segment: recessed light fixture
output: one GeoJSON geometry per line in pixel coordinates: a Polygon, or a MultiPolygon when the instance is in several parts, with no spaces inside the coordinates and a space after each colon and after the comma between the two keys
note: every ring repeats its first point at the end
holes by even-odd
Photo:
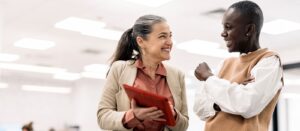
{"type": "Polygon", "coordinates": [[[4,83],[0,82],[0,89],[3,88],[8,88],[8,84],[6,83],[4,83]]]}
{"type": "Polygon", "coordinates": [[[300,23],[295,22],[282,19],[279,19],[265,23],[264,24],[262,30],[262,32],[273,35],[276,35],[285,33],[293,31],[300,30],[300,23]]]}
{"type": "Polygon", "coordinates": [[[82,32],[88,32],[101,29],[107,25],[104,22],[98,21],[87,19],[75,17],[69,17],[61,21],[56,23],[54,26],[57,28],[68,30],[82,32]]]}
{"type": "Polygon", "coordinates": [[[62,73],[58,73],[54,75],[54,79],[58,79],[63,80],[72,81],[80,79],[81,77],[79,73],[75,73],[65,72],[60,72],[62,73]]]}
{"type": "Polygon", "coordinates": [[[106,79],[106,73],[102,73],[92,72],[82,72],[81,75],[82,77],[96,79],[106,79]]]}
{"type": "Polygon", "coordinates": [[[300,94],[299,93],[295,93],[289,92],[290,93],[286,92],[283,92],[281,95],[282,98],[289,99],[300,99],[300,94]]]}
{"type": "Polygon", "coordinates": [[[46,86],[30,85],[24,85],[20,88],[23,90],[28,91],[45,92],[52,93],[56,93],[67,94],[71,92],[71,88],[67,87],[58,87],[46,86]]]}
{"type": "Polygon", "coordinates": [[[99,38],[111,40],[119,40],[121,38],[122,32],[120,31],[109,29],[101,29],[97,30],[93,30],[85,31],[81,32],[81,34],[89,36],[97,37],[99,38]]]}
{"type": "Polygon", "coordinates": [[[285,79],[284,82],[286,86],[300,86],[300,79],[285,79]]]}
{"type": "Polygon", "coordinates": [[[147,6],[152,7],[158,7],[163,5],[173,0],[125,0],[127,1],[138,4],[147,6]]]}
{"type": "Polygon", "coordinates": [[[64,72],[66,71],[66,69],[53,67],[48,67],[32,65],[21,64],[9,63],[0,63],[0,68],[3,69],[15,70],[22,71],[34,72],[41,73],[47,73],[54,74],[64,72]]]}
{"type": "Polygon", "coordinates": [[[184,50],[190,53],[201,55],[209,56],[213,57],[224,58],[232,56],[238,56],[238,53],[229,53],[227,50],[223,49],[220,48],[220,44],[212,42],[201,40],[193,40],[189,41],[177,44],[176,46],[179,50],[180,49],[184,50]]]}
{"type": "Polygon", "coordinates": [[[12,62],[17,60],[18,58],[19,60],[19,55],[4,53],[0,53],[0,61],[8,62],[12,62]]]}
{"type": "Polygon", "coordinates": [[[81,73],[82,77],[92,78],[99,79],[106,79],[106,75],[109,69],[109,66],[105,64],[90,64],[92,65],[88,65],[84,67],[84,72],[81,73]]]}
{"type": "Polygon", "coordinates": [[[105,64],[89,64],[91,65],[86,65],[84,68],[85,71],[90,72],[107,72],[109,68],[109,66],[105,64]]]}
{"type": "Polygon", "coordinates": [[[103,39],[114,40],[119,40],[123,32],[116,30],[104,28],[106,25],[104,22],[86,19],[74,17],[69,17],[55,24],[54,26],[57,28],[73,31],[79,32],[84,35],[101,38],[103,39]]]}
{"type": "Polygon", "coordinates": [[[14,43],[14,46],[24,48],[30,49],[41,50],[45,50],[50,48],[56,45],[55,44],[55,43],[51,41],[42,40],[29,38],[24,38],[14,43]]]}

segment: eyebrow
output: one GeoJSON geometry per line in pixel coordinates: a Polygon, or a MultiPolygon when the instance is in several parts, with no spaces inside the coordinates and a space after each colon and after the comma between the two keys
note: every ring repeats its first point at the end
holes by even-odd
{"type": "Polygon", "coordinates": [[[222,23],[222,25],[232,25],[230,23],[226,22],[227,23],[222,23]]]}
{"type": "MultiPolygon", "coordinates": [[[[162,35],[166,35],[169,33],[166,32],[162,32],[157,35],[159,35],[164,34],[162,35]]],[[[171,34],[172,34],[172,32],[168,32],[171,34]]]]}

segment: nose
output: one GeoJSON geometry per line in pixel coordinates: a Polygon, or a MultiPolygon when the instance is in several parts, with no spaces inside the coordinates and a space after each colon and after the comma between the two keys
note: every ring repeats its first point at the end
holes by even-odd
{"type": "Polygon", "coordinates": [[[166,43],[169,45],[172,45],[173,43],[173,39],[171,38],[169,38],[166,43]]]}
{"type": "Polygon", "coordinates": [[[224,37],[224,38],[228,36],[227,32],[225,30],[221,32],[221,36],[224,37]]]}

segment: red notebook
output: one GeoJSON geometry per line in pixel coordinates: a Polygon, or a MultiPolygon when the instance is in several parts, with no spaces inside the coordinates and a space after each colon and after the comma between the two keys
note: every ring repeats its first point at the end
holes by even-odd
{"type": "Polygon", "coordinates": [[[163,111],[164,115],[162,118],[166,119],[166,122],[162,122],[170,126],[175,126],[176,122],[175,123],[175,119],[172,114],[171,108],[168,102],[168,99],[165,97],[155,94],[151,93],[141,89],[137,88],[124,84],[123,85],[123,86],[130,100],[131,100],[133,97],[136,102],[138,106],[143,107],[157,107],[158,109],[163,111]]]}

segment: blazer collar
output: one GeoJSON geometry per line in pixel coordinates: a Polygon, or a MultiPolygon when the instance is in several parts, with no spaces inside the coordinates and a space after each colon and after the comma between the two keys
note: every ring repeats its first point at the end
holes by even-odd
{"type": "MultiPolygon", "coordinates": [[[[180,104],[179,106],[178,104],[180,103],[177,103],[179,98],[178,98],[176,93],[181,92],[177,90],[181,88],[177,86],[180,86],[178,79],[176,76],[178,76],[178,74],[174,74],[176,73],[170,68],[166,65],[165,64],[166,72],[166,79],[172,95],[175,104],[175,108],[179,109],[180,104]]],[[[127,61],[123,71],[121,74],[119,81],[119,85],[122,86],[124,85],[122,84],[127,84],[133,86],[136,76],[137,72],[137,68],[134,64],[133,61],[127,61]]],[[[121,90],[123,89],[122,87],[121,90]]]]}
{"type": "Polygon", "coordinates": [[[125,84],[133,86],[135,78],[136,78],[137,70],[137,69],[134,65],[134,61],[126,61],[126,65],[123,70],[120,77],[119,82],[119,83],[122,87],[124,83],[125,84]]]}
{"type": "Polygon", "coordinates": [[[168,66],[165,66],[166,70],[166,79],[170,90],[173,97],[174,103],[176,105],[174,105],[176,109],[180,109],[179,108],[180,105],[178,105],[179,103],[178,104],[179,99],[178,101],[179,97],[178,99],[177,94],[179,91],[177,90],[181,88],[177,86],[180,86],[178,79],[174,79],[179,75],[174,74],[174,70],[173,72],[168,66]]]}

